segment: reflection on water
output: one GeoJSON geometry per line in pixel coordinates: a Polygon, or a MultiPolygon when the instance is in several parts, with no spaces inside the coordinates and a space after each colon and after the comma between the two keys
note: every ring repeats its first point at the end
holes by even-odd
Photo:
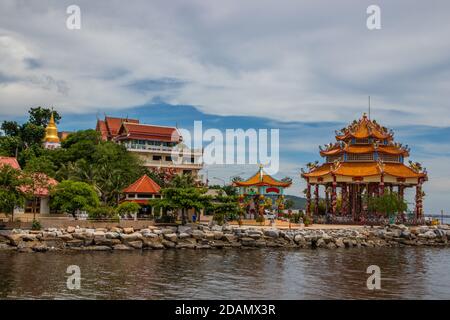
{"type": "Polygon", "coordinates": [[[117,252],[19,254],[8,252],[0,252],[0,298],[25,298],[152,299],[338,299],[403,298],[450,299],[450,248],[372,248],[328,250],[216,250],[212,251],[176,250],[117,252]],[[70,265],[80,265],[82,277],[80,290],[68,290],[66,286],[66,268],[70,265]],[[366,286],[368,265],[379,265],[382,275],[381,290],[369,291],[366,286]]]}

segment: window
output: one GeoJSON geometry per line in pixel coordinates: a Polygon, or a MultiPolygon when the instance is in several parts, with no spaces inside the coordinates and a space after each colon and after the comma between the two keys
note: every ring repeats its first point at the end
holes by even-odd
{"type": "Polygon", "coordinates": [[[161,156],[157,155],[153,155],[153,160],[155,161],[159,161],[163,158],[161,156]]]}
{"type": "Polygon", "coordinates": [[[384,161],[387,162],[400,162],[400,159],[398,155],[383,154],[379,154],[379,158],[384,161]]]}
{"type": "Polygon", "coordinates": [[[166,155],[165,160],[171,162],[172,161],[172,157],[171,156],[167,156],[166,155]]]}
{"type": "Polygon", "coordinates": [[[327,162],[331,163],[335,161],[336,160],[341,160],[342,162],[342,156],[340,155],[336,155],[334,156],[328,156],[326,159],[327,162]]]}
{"type": "Polygon", "coordinates": [[[373,153],[365,153],[363,154],[347,154],[347,161],[370,161],[374,160],[373,155],[373,153]]]}
{"type": "Polygon", "coordinates": [[[369,139],[356,139],[355,142],[355,144],[367,144],[369,143],[369,139]]]}
{"type": "Polygon", "coordinates": [[[139,194],[138,193],[137,198],[143,199],[147,199],[152,197],[151,196],[150,194],[139,194]]]}

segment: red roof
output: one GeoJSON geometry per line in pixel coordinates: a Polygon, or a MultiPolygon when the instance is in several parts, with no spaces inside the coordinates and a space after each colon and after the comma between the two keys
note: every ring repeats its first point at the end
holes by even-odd
{"type": "Polygon", "coordinates": [[[16,158],[14,157],[1,157],[0,155],[0,167],[2,167],[4,165],[9,165],[13,168],[19,170],[21,170],[21,168],[16,158]]]}
{"type": "MultiPolygon", "coordinates": [[[[36,185],[36,189],[34,191],[34,195],[37,196],[48,196],[49,194],[50,188],[57,185],[58,183],[56,180],[50,177],[43,173],[37,173],[33,174],[33,180],[34,178],[36,183],[43,184],[41,185],[36,185]]],[[[33,186],[23,186],[19,189],[23,192],[26,193],[33,186]]]]}
{"type": "Polygon", "coordinates": [[[140,120],[135,119],[121,118],[109,117],[105,117],[105,121],[107,129],[108,129],[108,133],[113,137],[117,135],[120,128],[123,122],[135,123],[138,124],[140,120]]]}
{"type": "Polygon", "coordinates": [[[149,177],[146,175],[144,175],[135,182],[123,190],[124,193],[132,193],[151,194],[156,194],[160,192],[160,186],[149,177]]]}
{"type": "Polygon", "coordinates": [[[131,123],[129,122],[123,122],[118,134],[117,140],[132,139],[149,140],[156,141],[173,142],[177,142],[181,141],[181,137],[179,133],[177,128],[173,127],[158,126],[152,125],[131,123]]]}

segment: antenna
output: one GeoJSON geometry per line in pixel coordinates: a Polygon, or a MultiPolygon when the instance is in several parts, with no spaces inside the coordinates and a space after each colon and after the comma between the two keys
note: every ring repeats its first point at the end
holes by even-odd
{"type": "Polygon", "coordinates": [[[370,121],[371,115],[371,105],[370,94],[368,97],[368,117],[370,121]]]}

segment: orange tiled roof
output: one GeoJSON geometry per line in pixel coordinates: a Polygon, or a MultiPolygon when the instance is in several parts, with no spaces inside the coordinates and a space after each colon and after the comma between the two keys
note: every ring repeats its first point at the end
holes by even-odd
{"type": "Polygon", "coordinates": [[[151,194],[156,194],[160,192],[160,186],[149,177],[146,175],[144,175],[132,184],[123,190],[124,193],[132,193],[151,194]]]}
{"type": "Polygon", "coordinates": [[[345,128],[341,134],[336,135],[336,139],[346,141],[352,138],[365,139],[370,137],[378,139],[391,139],[392,135],[384,128],[374,121],[372,121],[364,114],[360,120],[355,123],[350,125],[346,128],[345,128]]]}
{"type": "Polygon", "coordinates": [[[156,126],[154,125],[140,124],[125,122],[123,122],[118,135],[117,139],[121,140],[124,139],[133,139],[152,140],[170,142],[180,142],[181,138],[177,128],[173,127],[156,126]]]}
{"type": "Polygon", "coordinates": [[[15,169],[20,170],[21,168],[16,158],[14,157],[1,157],[0,155],[0,167],[2,167],[4,165],[8,165],[15,169]]]}
{"type": "Polygon", "coordinates": [[[258,172],[248,179],[244,181],[238,181],[234,182],[235,187],[236,186],[269,186],[288,187],[293,183],[291,182],[286,182],[280,181],[275,179],[269,175],[266,174],[261,168],[258,172]]]}
{"type": "Polygon", "coordinates": [[[380,145],[376,149],[374,145],[348,145],[344,148],[338,147],[334,147],[328,150],[323,150],[319,152],[323,156],[329,156],[343,154],[341,153],[345,152],[353,154],[358,154],[371,153],[376,151],[380,153],[390,154],[395,155],[403,155],[407,156],[409,155],[407,151],[393,145],[380,145]]]}
{"type": "MultiPolygon", "coordinates": [[[[380,175],[382,171],[377,162],[341,162],[337,169],[333,171],[333,164],[327,163],[320,166],[308,173],[302,174],[303,177],[321,177],[333,173],[336,175],[357,177],[363,177],[380,175]]],[[[426,173],[418,173],[402,163],[384,163],[383,173],[389,175],[402,178],[426,177],[426,173]]]]}

